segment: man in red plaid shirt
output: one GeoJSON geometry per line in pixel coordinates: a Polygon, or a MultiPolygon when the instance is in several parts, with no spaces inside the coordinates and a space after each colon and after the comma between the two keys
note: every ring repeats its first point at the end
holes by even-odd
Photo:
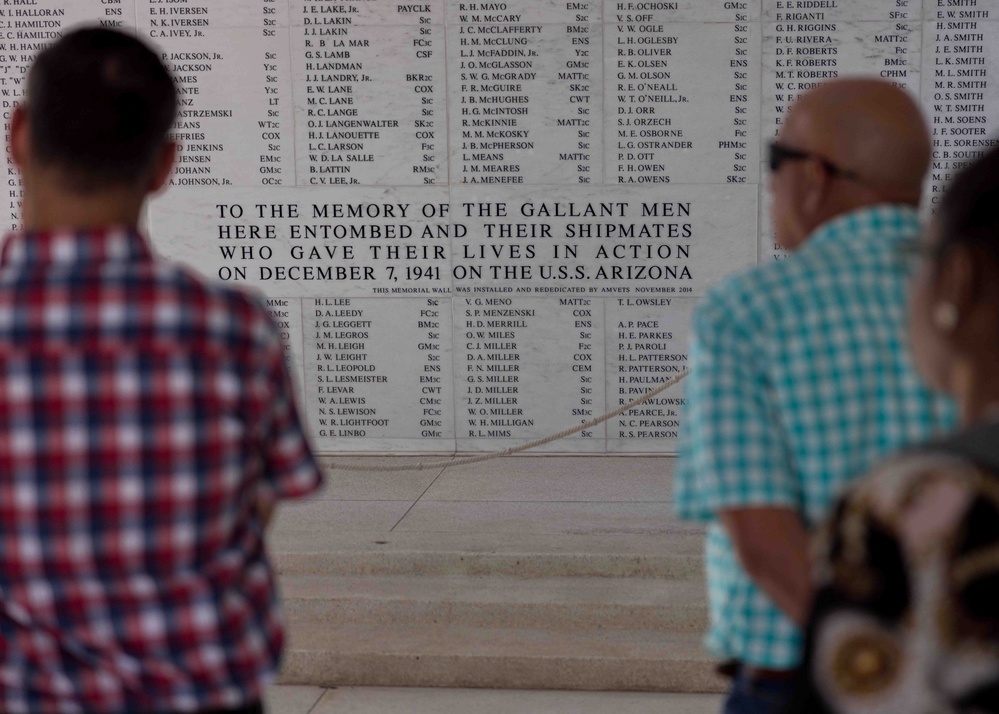
{"type": "Polygon", "coordinates": [[[10,150],[23,178],[25,232],[8,236],[0,254],[0,712],[260,712],[261,690],[278,664],[283,637],[273,578],[264,549],[264,530],[275,501],[309,494],[322,480],[297,415],[278,332],[257,298],[204,281],[196,273],[156,258],[136,228],[143,204],[168,178],[177,148],[167,138],[177,110],[173,82],[156,56],[132,37],[108,30],[86,29],[68,35],[38,56],[29,76],[26,102],[12,116],[10,150]]]}

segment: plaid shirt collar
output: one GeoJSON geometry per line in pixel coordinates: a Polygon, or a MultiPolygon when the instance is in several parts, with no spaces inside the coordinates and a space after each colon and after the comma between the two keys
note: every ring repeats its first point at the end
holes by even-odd
{"type": "Polygon", "coordinates": [[[0,255],[0,267],[20,266],[41,267],[60,265],[78,265],[117,262],[144,262],[154,259],[150,244],[136,229],[117,226],[91,230],[12,233],[6,237],[0,255]]]}
{"type": "Polygon", "coordinates": [[[916,235],[920,235],[922,230],[918,212],[912,206],[901,204],[880,204],[859,209],[836,217],[817,228],[803,245],[818,246],[835,242],[869,242],[873,233],[879,241],[891,240],[901,237],[909,239],[916,235]]]}

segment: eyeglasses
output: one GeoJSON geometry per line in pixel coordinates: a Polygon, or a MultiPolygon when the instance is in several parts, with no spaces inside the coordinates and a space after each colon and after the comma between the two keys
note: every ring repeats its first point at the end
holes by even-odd
{"type": "Polygon", "coordinates": [[[815,159],[822,165],[831,176],[847,179],[860,179],[859,175],[854,172],[840,168],[828,160],[815,153],[795,150],[783,146],[776,142],[770,142],[768,146],[768,163],[771,172],[776,172],[784,162],[791,160],[802,160],[815,159]]]}

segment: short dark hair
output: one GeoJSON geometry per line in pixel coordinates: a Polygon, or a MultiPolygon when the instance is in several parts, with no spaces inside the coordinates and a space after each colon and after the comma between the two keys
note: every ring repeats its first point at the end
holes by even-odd
{"type": "Polygon", "coordinates": [[[30,70],[25,107],[31,128],[31,144],[34,157],[42,164],[62,169],[73,188],[86,192],[131,183],[143,178],[152,168],[177,114],[176,90],[169,72],[153,51],[136,38],[114,30],[98,28],[84,28],[69,33],[39,54],[30,70]]]}
{"type": "Polygon", "coordinates": [[[991,149],[978,160],[958,173],[947,189],[941,201],[937,215],[939,226],[939,240],[938,249],[940,256],[955,246],[963,245],[972,248],[982,257],[991,260],[994,266],[999,266],[999,147],[991,149]]]}

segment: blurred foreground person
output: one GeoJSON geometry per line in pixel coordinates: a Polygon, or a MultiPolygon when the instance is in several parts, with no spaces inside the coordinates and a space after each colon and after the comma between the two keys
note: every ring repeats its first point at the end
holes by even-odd
{"type": "Polygon", "coordinates": [[[930,161],[930,138],[918,106],[905,92],[879,80],[838,80],[805,93],[790,109],[777,140],[770,147],[772,216],[778,242],[790,252],[787,258],[733,277],[711,290],[695,312],[676,490],[678,515],[707,523],[706,565],[711,616],[706,644],[735,678],[724,711],[728,714],[780,712],[791,696],[803,646],[801,629],[812,600],[810,530],[825,517],[845,486],[883,456],[953,426],[953,408],[924,387],[911,363],[904,336],[907,265],[900,249],[921,233],[916,210],[930,161]]]}
{"type": "Polygon", "coordinates": [[[272,572],[264,553],[264,530],[276,499],[309,494],[321,480],[297,416],[277,330],[255,298],[208,283],[187,269],[157,259],[136,228],[145,199],[166,183],[177,148],[166,137],[177,110],[173,82],[156,56],[137,40],[110,30],[74,31],[40,54],[30,72],[25,104],[12,116],[10,150],[24,181],[24,232],[8,236],[0,254],[0,709],[4,712],[259,712],[263,686],[277,666],[283,639],[272,572]]]}
{"type": "Polygon", "coordinates": [[[999,712],[999,257],[999,151],[994,150],[957,177],[943,199],[935,226],[921,247],[911,304],[912,346],[920,372],[938,389],[958,398],[963,429],[954,437],[911,451],[880,466],[843,499],[822,539],[819,590],[809,636],[809,676],[815,687],[815,700],[794,707],[800,714],[829,711],[841,714],[923,714],[999,712]]]}

